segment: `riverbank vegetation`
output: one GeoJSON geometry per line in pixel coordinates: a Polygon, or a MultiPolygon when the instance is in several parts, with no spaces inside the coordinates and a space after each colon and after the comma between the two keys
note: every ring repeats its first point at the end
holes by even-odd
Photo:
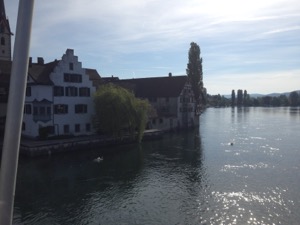
{"type": "Polygon", "coordinates": [[[246,90],[242,91],[243,90],[238,90],[236,96],[234,90],[232,90],[231,98],[226,97],[219,94],[217,95],[209,95],[208,93],[207,97],[208,107],[220,107],[239,106],[237,107],[243,106],[248,107],[252,106],[256,107],[261,106],[273,107],[288,106],[300,106],[300,93],[296,91],[291,92],[287,94],[280,94],[275,96],[269,95],[254,97],[250,97],[252,96],[248,94],[246,90]]]}
{"type": "Polygon", "coordinates": [[[142,100],[137,98],[128,90],[118,86],[111,84],[101,86],[95,94],[94,98],[95,110],[94,124],[97,130],[101,133],[107,134],[122,139],[125,135],[129,135],[133,137],[137,136],[138,142],[141,142],[146,125],[147,121],[148,113],[150,110],[150,105],[147,100],[142,100]]]}

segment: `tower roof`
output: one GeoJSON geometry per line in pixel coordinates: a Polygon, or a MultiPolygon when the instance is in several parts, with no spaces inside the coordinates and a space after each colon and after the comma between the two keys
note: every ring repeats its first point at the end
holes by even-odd
{"type": "Polygon", "coordinates": [[[6,17],[4,4],[4,0],[0,0],[0,13],[1,17],[7,18],[6,17]]]}
{"type": "Polygon", "coordinates": [[[11,33],[9,22],[6,16],[5,9],[4,0],[0,0],[0,31],[1,33],[5,32],[6,28],[8,32],[11,35],[13,35],[12,31],[11,33]]]}

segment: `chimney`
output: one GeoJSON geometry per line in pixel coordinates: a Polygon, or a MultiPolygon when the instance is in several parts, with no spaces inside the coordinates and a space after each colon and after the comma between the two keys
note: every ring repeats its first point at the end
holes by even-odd
{"type": "Polygon", "coordinates": [[[74,49],[67,49],[66,52],[67,55],[74,55],[74,49]]]}
{"type": "Polygon", "coordinates": [[[37,60],[37,64],[40,65],[44,65],[44,59],[42,57],[38,57],[37,60]]]}
{"type": "Polygon", "coordinates": [[[32,57],[29,57],[29,67],[32,67],[32,57]]]}
{"type": "Polygon", "coordinates": [[[168,75],[170,77],[172,77],[172,73],[170,71],[168,75]]]}

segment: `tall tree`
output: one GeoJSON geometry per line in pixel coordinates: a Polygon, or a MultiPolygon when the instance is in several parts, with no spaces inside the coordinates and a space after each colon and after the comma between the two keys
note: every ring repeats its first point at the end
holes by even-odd
{"type": "Polygon", "coordinates": [[[243,99],[243,105],[245,106],[249,106],[250,104],[250,96],[247,92],[247,90],[244,90],[243,99]]]}
{"type": "Polygon", "coordinates": [[[194,42],[193,41],[190,45],[189,54],[189,61],[187,65],[187,76],[190,78],[193,90],[198,105],[199,104],[205,104],[206,99],[205,98],[203,83],[202,61],[202,59],[200,56],[201,50],[200,52],[200,47],[194,42]]]}
{"type": "Polygon", "coordinates": [[[231,99],[231,106],[234,107],[235,105],[235,100],[236,102],[235,97],[236,99],[235,94],[235,90],[232,90],[231,99]]]}
{"type": "Polygon", "coordinates": [[[243,104],[243,90],[239,89],[237,92],[237,106],[242,106],[243,104]]]}

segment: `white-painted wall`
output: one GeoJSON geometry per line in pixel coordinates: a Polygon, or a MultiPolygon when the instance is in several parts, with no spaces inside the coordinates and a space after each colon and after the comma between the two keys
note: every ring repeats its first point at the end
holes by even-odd
{"type": "Polygon", "coordinates": [[[50,75],[50,78],[54,85],[30,85],[33,80],[29,78],[28,83],[31,87],[31,96],[25,98],[25,104],[32,104],[33,100],[41,101],[45,99],[51,102],[51,120],[46,122],[34,121],[33,108],[31,114],[24,114],[23,120],[25,124],[25,129],[22,133],[23,135],[31,137],[37,137],[39,134],[39,127],[53,126],[55,131],[53,135],[62,135],[66,134],[77,135],[86,135],[94,133],[92,122],[92,117],[94,113],[93,96],[96,90],[89,78],[84,68],[82,68],[82,63],[78,61],[78,57],[74,55],[74,50],[68,49],[50,75]],[[78,96],[66,96],[65,87],[69,86],[76,87],[76,88],[85,87],[90,88],[90,96],[79,96],[79,88],[78,91],[78,96]],[[77,74],[82,76],[82,82],[78,83],[72,82],[64,82],[64,73],[77,74]],[[54,114],[54,104],[64,104],[68,105],[68,114],[54,114]],[[75,104],[87,104],[87,113],[75,113],[75,104]],[[64,96],[54,96],[54,91],[53,93],[54,86],[60,86],[64,88],[64,96]],[[75,132],[76,123],[80,125],[80,132],[75,132]],[[69,132],[65,134],[64,125],[69,125],[69,132]],[[90,124],[90,131],[86,131],[86,124],[90,124]],[[74,65],[72,71],[69,66],[70,62],[74,65]]]}
{"type": "Polygon", "coordinates": [[[93,98],[92,97],[96,90],[85,71],[82,67],[82,63],[78,61],[78,57],[74,55],[73,50],[68,49],[55,69],[53,73],[51,73],[50,77],[54,84],[58,86],[66,87],[71,86],[79,88],[82,87],[90,87],[90,97],[80,97],[78,96],[74,97],[68,96],[64,96],[54,97],[54,104],[68,104],[68,114],[54,114],[54,124],[58,129],[59,135],[64,134],[64,125],[69,125],[70,134],[77,135],[91,134],[93,132],[91,119],[94,112],[93,98]],[[64,82],[64,73],[82,74],[82,83],[64,82]],[[87,104],[88,109],[86,113],[81,114],[75,113],[75,104],[87,104]],[[75,124],[80,124],[80,132],[75,132],[75,124]],[[91,128],[91,131],[86,131],[86,124],[90,124],[91,128]],[[69,70],[69,63],[73,63],[73,70],[69,70]]]}
{"type": "Polygon", "coordinates": [[[168,106],[170,110],[169,112],[173,115],[166,117],[160,117],[153,119],[149,120],[149,125],[151,129],[158,129],[166,131],[168,130],[180,128],[187,126],[188,127],[199,124],[199,117],[195,113],[195,109],[196,105],[194,96],[190,82],[187,81],[183,88],[183,89],[178,97],[169,98],[167,103],[165,98],[157,98],[156,102],[152,104],[154,108],[160,108],[163,106],[168,106]],[[186,125],[183,119],[183,114],[186,113],[187,123],[186,125]],[[181,98],[191,99],[189,102],[182,102],[181,98]],[[185,112],[182,110],[185,107],[192,110],[185,112]]]}
{"type": "MultiPolygon", "coordinates": [[[[53,122],[49,121],[45,122],[37,121],[35,122],[33,119],[34,115],[33,114],[33,102],[34,100],[39,101],[43,101],[41,100],[45,99],[49,101],[52,101],[52,86],[42,85],[27,85],[31,87],[31,96],[26,96],[24,105],[28,104],[31,105],[31,114],[28,114],[24,113],[23,117],[23,121],[25,128],[22,132],[23,135],[30,137],[37,137],[39,134],[39,127],[51,126],[53,122]]],[[[51,108],[51,114],[52,112],[52,106],[51,108]]]]}

